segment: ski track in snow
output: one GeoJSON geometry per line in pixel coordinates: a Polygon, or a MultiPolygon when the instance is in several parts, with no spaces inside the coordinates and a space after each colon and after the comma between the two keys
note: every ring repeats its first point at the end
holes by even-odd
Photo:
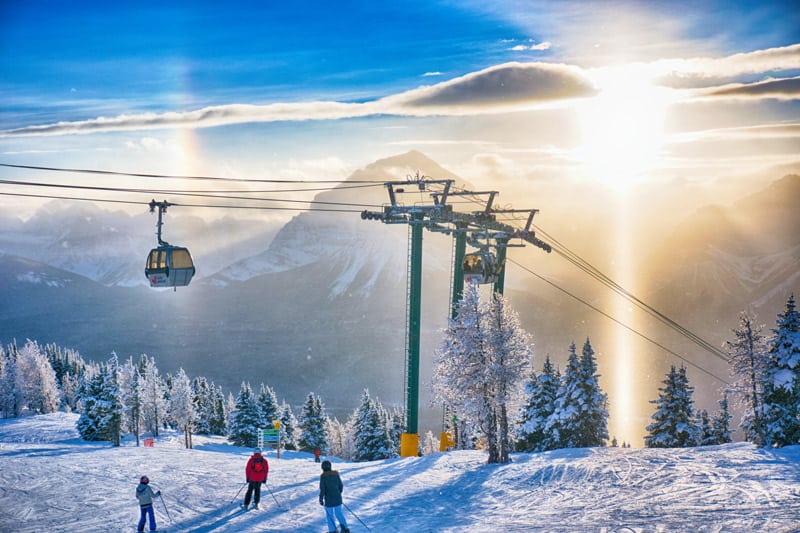
{"type": "MultiPolygon", "coordinates": [[[[487,465],[483,451],[463,451],[413,458],[357,463],[333,460],[345,483],[345,513],[352,531],[366,531],[359,518],[375,532],[496,532],[513,531],[627,533],[666,532],[800,532],[800,445],[772,451],[737,442],[729,445],[687,449],[635,449],[601,448],[562,450],[536,454],[513,454],[511,465],[487,465]]],[[[153,488],[163,490],[163,499],[154,501],[159,529],[169,532],[325,532],[324,512],[317,502],[319,467],[307,453],[283,452],[279,460],[271,450],[269,483],[262,488],[260,510],[244,512],[238,507],[244,496],[244,466],[251,450],[228,445],[222,438],[194,436],[195,450],[182,449],[182,436],[171,431],[156,439],[154,448],[137,447],[127,438],[121,447],[80,441],[74,428],[76,415],[58,414],[0,421],[0,533],[75,532],[134,532],[139,512],[134,493],[140,475],[149,475],[153,488]]]]}

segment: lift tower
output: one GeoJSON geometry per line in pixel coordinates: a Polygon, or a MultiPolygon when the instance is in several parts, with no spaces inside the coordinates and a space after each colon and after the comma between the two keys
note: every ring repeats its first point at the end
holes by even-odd
{"type": "Polygon", "coordinates": [[[531,228],[533,217],[538,210],[497,210],[493,208],[493,201],[498,192],[454,191],[453,187],[454,179],[432,180],[418,174],[414,179],[385,183],[390,201],[381,211],[363,211],[360,216],[365,220],[376,220],[388,224],[409,224],[410,236],[409,250],[406,365],[407,371],[406,396],[406,431],[401,437],[401,457],[417,456],[419,443],[418,428],[421,309],[422,255],[423,229],[455,236],[452,299],[452,313],[462,297],[464,280],[462,264],[466,255],[466,244],[484,249],[491,246],[497,250],[496,274],[494,278],[494,292],[503,292],[506,249],[511,239],[518,239],[550,252],[552,247],[537,238],[531,228]],[[446,201],[453,196],[487,197],[481,210],[469,212],[458,212],[446,201]],[[398,196],[407,192],[428,193],[432,201],[407,206],[397,201],[398,196]],[[497,220],[497,214],[514,214],[528,213],[527,222],[521,229],[497,220]],[[414,191],[405,191],[410,186],[414,191]]]}

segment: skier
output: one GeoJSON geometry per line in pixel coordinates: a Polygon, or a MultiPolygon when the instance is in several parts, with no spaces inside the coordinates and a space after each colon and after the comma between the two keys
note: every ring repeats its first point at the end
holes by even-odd
{"type": "Polygon", "coordinates": [[[261,485],[266,483],[269,467],[267,460],[263,457],[261,448],[256,448],[246,464],[246,479],[248,486],[242,507],[247,511],[252,495],[253,501],[253,508],[258,510],[259,506],[261,485]]]}
{"type": "Polygon", "coordinates": [[[341,533],[350,533],[342,509],[342,498],[343,484],[337,470],[332,470],[332,466],[330,460],[324,460],[321,465],[323,471],[320,477],[320,483],[319,504],[325,506],[326,517],[329,533],[337,533],[336,525],[334,520],[334,516],[338,520],[341,527],[341,533]]]}
{"type": "Polygon", "coordinates": [[[315,461],[316,463],[320,463],[320,459],[321,451],[318,447],[314,451],[314,455],[315,461]]]}
{"type": "Polygon", "coordinates": [[[154,493],[152,489],[149,485],[149,478],[146,476],[141,476],[139,484],[136,489],[136,496],[139,502],[140,508],[140,519],[137,528],[138,532],[143,532],[146,520],[149,516],[149,521],[150,531],[156,531],[156,525],[153,504],[153,498],[162,495],[160,490],[154,493]]]}

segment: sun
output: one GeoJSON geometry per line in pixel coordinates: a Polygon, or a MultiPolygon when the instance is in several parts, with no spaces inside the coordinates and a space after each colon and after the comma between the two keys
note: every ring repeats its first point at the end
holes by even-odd
{"type": "Polygon", "coordinates": [[[581,141],[574,154],[588,176],[616,190],[626,191],[646,177],[657,165],[664,141],[666,110],[669,102],[665,90],[656,86],[652,81],[652,76],[640,66],[616,66],[595,70],[594,75],[599,91],[597,96],[580,104],[577,110],[581,136],[581,141]]]}

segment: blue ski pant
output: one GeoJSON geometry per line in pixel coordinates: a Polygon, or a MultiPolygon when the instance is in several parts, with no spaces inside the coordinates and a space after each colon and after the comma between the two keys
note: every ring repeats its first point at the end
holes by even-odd
{"type": "Polygon", "coordinates": [[[153,504],[148,505],[140,506],[140,519],[137,527],[138,531],[144,531],[144,528],[146,520],[149,516],[149,526],[151,531],[155,531],[156,527],[153,504]]]}
{"type": "Polygon", "coordinates": [[[326,517],[329,531],[337,531],[336,525],[334,520],[334,516],[338,520],[340,525],[344,528],[348,528],[348,526],[342,511],[342,505],[331,507],[325,507],[326,517]]]}

